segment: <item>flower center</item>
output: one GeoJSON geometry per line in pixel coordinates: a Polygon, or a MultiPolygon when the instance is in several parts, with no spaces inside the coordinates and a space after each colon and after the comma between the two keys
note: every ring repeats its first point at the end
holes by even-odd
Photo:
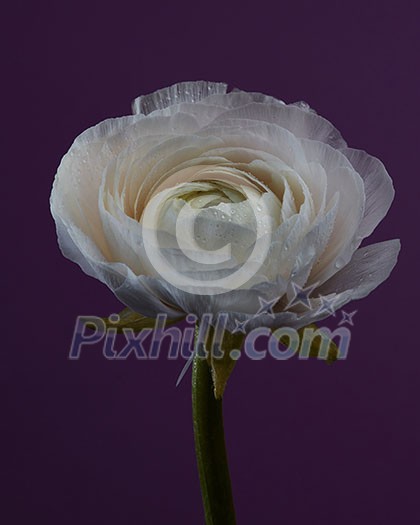
{"type": "Polygon", "coordinates": [[[178,198],[180,198],[189,204],[192,208],[199,209],[215,207],[222,203],[238,203],[246,200],[246,196],[239,190],[220,181],[213,181],[209,180],[192,183],[189,185],[189,189],[185,188],[185,193],[178,194],[178,198]]]}

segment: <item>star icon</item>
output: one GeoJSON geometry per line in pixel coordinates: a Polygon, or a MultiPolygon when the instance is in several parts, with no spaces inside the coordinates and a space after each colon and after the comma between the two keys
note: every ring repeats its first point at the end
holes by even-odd
{"type": "Polygon", "coordinates": [[[235,327],[232,331],[232,333],[236,333],[240,332],[241,333],[246,334],[246,332],[245,327],[248,322],[248,320],[242,321],[242,322],[235,319],[235,327]]]}
{"type": "Polygon", "coordinates": [[[269,315],[272,319],[273,317],[274,320],[275,316],[273,309],[276,303],[278,302],[279,298],[272,299],[271,301],[267,301],[259,296],[260,309],[256,312],[255,317],[261,315],[269,315]]]}
{"type": "Polygon", "coordinates": [[[293,282],[291,284],[293,291],[293,298],[289,302],[285,308],[288,309],[296,305],[301,304],[310,310],[311,305],[309,296],[314,290],[317,286],[317,284],[312,285],[304,288],[293,282]]]}
{"type": "Polygon", "coordinates": [[[354,326],[353,318],[357,312],[357,310],[354,311],[350,313],[345,312],[347,311],[341,310],[342,318],[338,324],[339,324],[339,326],[346,323],[352,326],[354,326]]]}
{"type": "Polygon", "coordinates": [[[317,311],[317,313],[327,313],[335,317],[336,315],[336,309],[335,307],[336,299],[335,295],[333,298],[329,298],[325,296],[319,296],[321,303],[317,311]]]}

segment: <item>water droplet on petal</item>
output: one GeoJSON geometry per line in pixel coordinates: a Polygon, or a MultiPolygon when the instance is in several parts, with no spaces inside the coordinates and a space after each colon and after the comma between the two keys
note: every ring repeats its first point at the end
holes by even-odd
{"type": "Polygon", "coordinates": [[[338,269],[343,267],[344,265],[344,260],[342,258],[338,258],[335,263],[335,268],[337,268],[338,269]]]}

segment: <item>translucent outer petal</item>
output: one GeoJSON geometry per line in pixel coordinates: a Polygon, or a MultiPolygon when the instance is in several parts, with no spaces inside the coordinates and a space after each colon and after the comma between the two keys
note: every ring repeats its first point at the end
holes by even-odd
{"type": "MultiPolygon", "coordinates": [[[[319,162],[325,169],[327,176],[327,199],[331,199],[334,194],[339,193],[339,208],[330,240],[320,263],[313,271],[310,278],[311,283],[317,282],[322,283],[348,263],[357,246],[356,242],[358,229],[364,214],[365,204],[365,193],[363,181],[360,176],[354,169],[346,157],[339,151],[321,142],[302,140],[307,162],[319,162]]],[[[306,169],[303,165],[301,169],[306,169]]]]}
{"type": "Polygon", "coordinates": [[[257,103],[254,102],[241,107],[226,111],[216,118],[214,122],[219,124],[228,119],[238,119],[251,120],[276,124],[289,131],[299,138],[305,138],[322,142],[330,145],[335,148],[343,148],[347,146],[341,135],[331,123],[315,113],[294,105],[257,103]]]}
{"type": "Polygon", "coordinates": [[[331,293],[340,293],[348,291],[351,293],[351,299],[358,299],[364,297],[388,278],[397,261],[397,259],[400,249],[400,240],[389,240],[364,247],[357,250],[348,264],[320,287],[316,292],[325,296],[331,293]]]}
{"type": "MultiPolygon", "coordinates": [[[[334,302],[335,311],[339,309],[352,300],[363,298],[387,279],[396,263],[401,243],[397,240],[390,240],[362,248],[356,251],[350,263],[321,287],[313,292],[313,296],[320,295],[334,302]]],[[[283,326],[289,326],[297,329],[328,317],[330,313],[321,308],[321,300],[315,297],[311,301],[311,308],[302,308],[301,312],[287,311],[280,311],[272,317],[267,315],[263,317],[248,314],[241,311],[230,311],[227,327],[234,330],[236,326],[236,321],[246,322],[246,328],[248,332],[259,326],[264,325],[273,329],[283,326]]]]}
{"type": "Polygon", "coordinates": [[[185,314],[171,303],[161,297],[158,292],[159,286],[153,287],[154,280],[141,276],[137,276],[124,264],[119,262],[113,263],[105,259],[91,240],[81,231],[71,224],[66,224],[59,218],[56,223],[60,248],[65,256],[79,265],[85,273],[98,279],[109,287],[122,302],[134,310],[148,317],[155,317],[159,313],[165,313],[171,318],[180,318],[185,314]]]}
{"type": "MultiPolygon", "coordinates": [[[[199,317],[206,313],[210,313],[216,315],[223,312],[227,313],[233,312],[250,319],[261,306],[260,299],[271,301],[284,294],[286,283],[280,278],[275,282],[258,283],[247,289],[241,289],[231,290],[224,294],[209,296],[185,292],[162,280],[156,281],[153,285],[159,292],[160,296],[164,298],[166,293],[167,300],[175,301],[179,308],[185,312],[193,313],[199,317]]],[[[235,315],[232,315],[229,322],[232,329],[235,327],[235,315]]]]}
{"type": "Polygon", "coordinates": [[[202,99],[207,97],[212,94],[219,93],[226,93],[227,85],[223,83],[219,83],[203,81],[194,81],[192,82],[181,82],[154,92],[154,93],[136,98],[133,103],[133,113],[147,115],[154,111],[166,108],[182,102],[198,102],[202,99]]]}
{"type": "Polygon", "coordinates": [[[233,89],[231,92],[225,95],[215,94],[208,97],[202,102],[205,104],[209,104],[218,106],[227,109],[231,109],[244,106],[253,102],[280,105],[286,105],[283,101],[279,100],[274,97],[260,93],[252,92],[247,92],[237,89],[233,89]]]}
{"type": "Polygon", "coordinates": [[[379,223],[386,215],[390,207],[394,197],[394,190],[392,180],[388,174],[385,167],[382,162],[363,151],[349,148],[345,148],[341,150],[350,161],[353,167],[362,178],[364,183],[366,201],[364,215],[358,231],[358,236],[362,239],[370,235],[379,223]]]}

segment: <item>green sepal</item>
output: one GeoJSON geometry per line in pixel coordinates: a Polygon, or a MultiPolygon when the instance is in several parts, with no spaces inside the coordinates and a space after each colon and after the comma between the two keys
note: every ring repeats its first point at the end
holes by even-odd
{"type": "Polygon", "coordinates": [[[222,399],[227,382],[239,356],[239,352],[245,339],[245,334],[233,334],[226,330],[224,331],[220,356],[217,352],[213,351],[213,340],[214,330],[210,329],[208,344],[205,346],[208,353],[207,357],[207,361],[210,368],[213,382],[214,392],[215,399],[222,399]],[[232,355],[233,350],[237,351],[232,355]]]}
{"type": "MultiPolygon", "coordinates": [[[[323,359],[329,364],[335,362],[338,358],[339,354],[339,350],[337,346],[333,340],[329,338],[329,346],[326,353],[324,349],[322,349],[322,345],[323,339],[318,335],[312,339],[310,349],[309,347],[308,357],[315,358],[323,359]],[[320,351],[324,350],[325,354],[320,357],[320,351]]],[[[305,329],[311,329],[315,331],[319,330],[316,324],[313,323],[299,329],[298,330],[299,337],[301,342],[302,342],[305,329]]],[[[280,340],[281,343],[287,345],[289,341],[287,336],[283,336],[280,340]]]]}
{"type": "MultiPolygon", "coordinates": [[[[109,318],[102,318],[103,322],[105,323],[106,329],[111,328],[116,328],[118,333],[123,333],[123,328],[130,328],[135,332],[139,332],[146,328],[155,328],[156,319],[146,317],[128,308],[124,308],[118,315],[119,320],[115,321],[109,318]]],[[[175,319],[166,319],[165,326],[171,325],[182,320],[184,318],[182,317],[175,319]]]]}

